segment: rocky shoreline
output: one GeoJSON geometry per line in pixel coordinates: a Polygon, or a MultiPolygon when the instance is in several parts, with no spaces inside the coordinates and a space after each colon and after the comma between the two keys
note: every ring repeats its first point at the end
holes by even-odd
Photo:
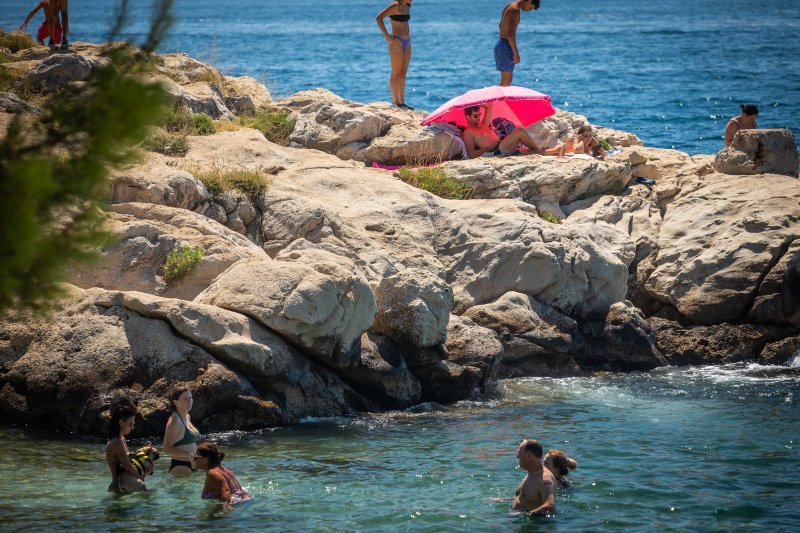
{"type": "MultiPolygon", "coordinates": [[[[781,365],[800,349],[800,197],[795,138],[785,130],[740,131],[733,147],[712,156],[645,147],[635,135],[596,127],[600,136],[625,149],[604,161],[531,156],[453,161],[459,150],[446,136],[418,126],[424,114],[394,109],[385,103],[358,104],[319,88],[275,100],[256,79],[229,77],[184,55],[169,54],[149,76],[165,85],[177,106],[224,120],[263,109],[290,113],[295,125],[286,147],[270,142],[257,130],[245,128],[189,138],[188,153],[178,158],[149,152],[140,163],[115,171],[109,189],[108,226],[118,239],[98,264],[69,267],[69,296],[48,320],[8,316],[0,325],[0,420],[102,435],[110,403],[122,396],[138,401],[137,435],[161,435],[167,415],[166,393],[176,382],[190,383],[196,399],[193,414],[203,432],[293,424],[303,418],[410,407],[421,402],[454,402],[507,377],[580,375],[597,371],[642,371],[665,365],[717,364],[747,360],[781,365]],[[446,175],[471,187],[470,200],[446,200],[406,184],[389,171],[365,167],[371,160],[394,165],[441,161],[446,175]],[[192,172],[216,166],[260,170],[271,176],[267,189],[255,196],[233,191],[212,193],[192,172]],[[178,246],[201,248],[204,256],[195,269],[178,282],[167,282],[161,271],[168,254],[178,246]],[[657,180],[652,188],[635,182],[638,176],[657,180]],[[563,220],[562,225],[544,220],[543,213],[563,220]]],[[[100,46],[76,42],[72,54],[49,55],[41,48],[22,50],[1,66],[45,92],[86,79],[103,59],[100,46]]],[[[561,111],[530,129],[544,147],[553,146],[587,119],[561,111]]],[[[0,93],[0,131],[4,131],[14,114],[38,112],[14,92],[0,93]]]]}

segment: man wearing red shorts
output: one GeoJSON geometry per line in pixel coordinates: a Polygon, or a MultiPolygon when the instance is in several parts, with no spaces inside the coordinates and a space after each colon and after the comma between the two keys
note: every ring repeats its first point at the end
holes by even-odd
{"type": "Polygon", "coordinates": [[[41,9],[45,12],[45,20],[37,32],[37,40],[40,45],[44,45],[44,39],[49,37],[48,45],[51,51],[58,49],[60,44],[60,50],[67,50],[69,46],[67,36],[69,30],[68,21],[68,0],[42,0],[29,14],[26,19],[20,27],[18,31],[25,31],[29,22],[35,14],[41,9]]]}

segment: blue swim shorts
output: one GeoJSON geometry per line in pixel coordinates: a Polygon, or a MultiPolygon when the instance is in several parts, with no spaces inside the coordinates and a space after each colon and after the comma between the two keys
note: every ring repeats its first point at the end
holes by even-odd
{"type": "Polygon", "coordinates": [[[495,57],[497,70],[504,72],[513,72],[515,64],[514,63],[514,54],[509,42],[507,39],[499,38],[494,49],[494,53],[495,57]]]}

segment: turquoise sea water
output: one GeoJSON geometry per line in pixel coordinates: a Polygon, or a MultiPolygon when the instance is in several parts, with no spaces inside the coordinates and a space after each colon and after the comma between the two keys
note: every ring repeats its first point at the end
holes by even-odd
{"type": "Polygon", "coordinates": [[[294,427],[247,434],[213,435],[229,453],[225,461],[256,499],[229,511],[199,498],[203,475],[177,481],[166,479],[167,459],[158,460],[156,476],[148,479],[149,492],[114,499],[105,492],[109,476],[103,465],[104,440],[51,437],[7,427],[0,429],[0,449],[4,483],[0,484],[0,523],[4,529],[171,530],[262,528],[279,531],[651,531],[656,528],[677,531],[797,531],[800,527],[797,503],[800,493],[799,413],[800,369],[740,364],[721,368],[663,369],[644,374],[565,379],[523,379],[504,382],[494,394],[448,407],[425,405],[410,411],[310,421],[294,427]],[[572,473],[573,487],[559,493],[555,516],[528,518],[509,511],[510,497],[524,474],[517,468],[516,447],[524,436],[540,438],[545,447],[559,447],[578,459],[580,467],[572,473]]]}
{"type": "MultiPolygon", "coordinates": [[[[571,0],[567,2],[543,0],[541,10],[523,14],[518,34],[522,62],[515,72],[515,82],[551,95],[556,106],[586,115],[592,122],[634,132],[649,145],[712,154],[722,146],[722,134],[728,119],[740,112],[738,104],[753,101],[761,107],[761,127],[786,127],[800,134],[800,6],[796,0],[674,0],[666,3],[649,0],[571,0]]],[[[176,0],[177,23],[162,50],[186,52],[213,63],[232,75],[249,74],[265,81],[279,95],[322,86],[346,98],[363,102],[388,99],[388,53],[374,18],[389,0],[176,0]]],[[[412,59],[407,84],[407,103],[429,111],[465,90],[498,83],[492,52],[496,39],[499,13],[506,0],[414,0],[412,10],[412,59]]],[[[71,3],[72,40],[104,41],[115,0],[71,3]]],[[[0,28],[17,28],[35,1],[0,0],[0,28]]],[[[151,11],[152,0],[131,3],[131,36],[140,43],[151,11]]]]}

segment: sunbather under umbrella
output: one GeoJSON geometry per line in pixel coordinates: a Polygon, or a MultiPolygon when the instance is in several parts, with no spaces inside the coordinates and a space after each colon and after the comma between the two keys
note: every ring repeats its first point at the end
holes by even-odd
{"type": "Polygon", "coordinates": [[[454,123],[461,127],[466,127],[467,123],[464,113],[465,108],[492,103],[493,117],[502,117],[508,119],[517,127],[526,127],[556,113],[549,96],[524,87],[514,86],[492,86],[486,88],[471,90],[450,100],[431,113],[422,122],[423,126],[442,121],[454,123]]]}

